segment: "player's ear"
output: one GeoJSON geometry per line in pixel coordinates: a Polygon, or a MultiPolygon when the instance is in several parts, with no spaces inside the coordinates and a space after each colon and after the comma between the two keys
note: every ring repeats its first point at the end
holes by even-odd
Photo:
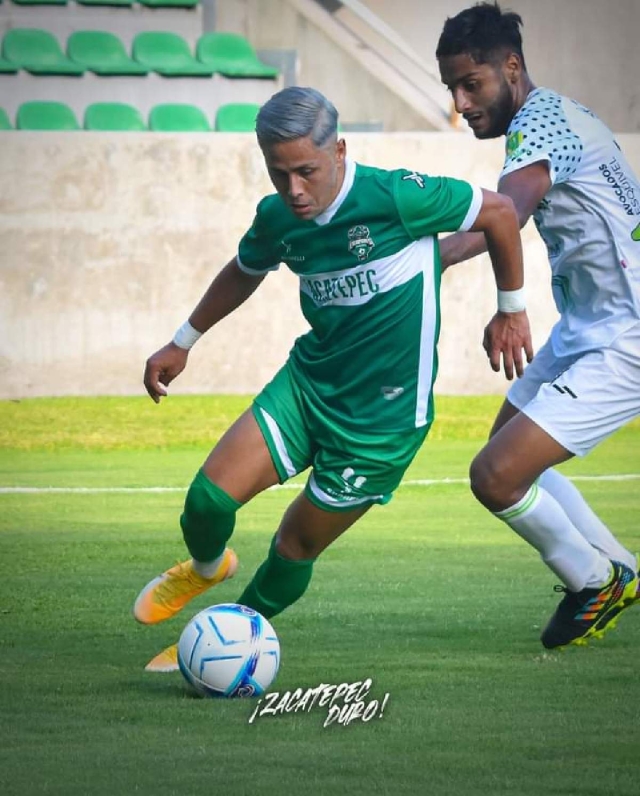
{"type": "Polygon", "coordinates": [[[503,68],[506,78],[510,84],[514,84],[518,82],[521,76],[523,70],[522,67],[522,60],[518,54],[513,52],[508,54],[503,64],[503,68]]]}
{"type": "Polygon", "coordinates": [[[346,156],[346,142],[343,138],[339,138],[336,143],[336,159],[338,163],[343,162],[346,156]]]}

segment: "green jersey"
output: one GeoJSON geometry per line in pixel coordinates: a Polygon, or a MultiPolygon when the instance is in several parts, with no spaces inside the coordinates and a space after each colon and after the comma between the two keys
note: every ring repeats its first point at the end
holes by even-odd
{"type": "Polygon", "coordinates": [[[305,397],[332,423],[361,432],[399,431],[431,424],[433,417],[432,389],[437,369],[436,346],[440,330],[439,289],[441,273],[437,233],[469,229],[476,217],[482,201],[480,190],[463,181],[402,170],[389,171],[357,164],[347,158],[343,186],[331,206],[312,221],[297,218],[276,193],[260,201],[253,224],[240,243],[237,263],[244,272],[255,275],[276,269],[283,261],[300,279],[300,307],[311,329],[295,341],[289,360],[295,377],[303,386],[305,397]]]}

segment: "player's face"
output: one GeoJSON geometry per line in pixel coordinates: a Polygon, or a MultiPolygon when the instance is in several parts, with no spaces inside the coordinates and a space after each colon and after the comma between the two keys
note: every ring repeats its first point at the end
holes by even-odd
{"type": "Polygon", "coordinates": [[[440,59],[439,63],[441,78],[451,93],[454,100],[456,110],[468,123],[477,139],[495,138],[505,134],[517,109],[515,81],[511,69],[513,64],[508,58],[500,67],[487,63],[477,64],[469,54],[461,54],[440,59]]]}
{"type": "Polygon", "coordinates": [[[316,147],[310,137],[306,137],[274,144],[262,149],[270,178],[277,192],[297,217],[306,220],[312,220],[328,208],[339,192],[343,182],[346,147],[344,140],[333,141],[321,148],[316,147]]]}

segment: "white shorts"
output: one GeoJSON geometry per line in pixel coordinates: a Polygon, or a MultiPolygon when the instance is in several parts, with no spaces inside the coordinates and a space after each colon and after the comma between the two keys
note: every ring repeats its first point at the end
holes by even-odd
{"type": "Polygon", "coordinates": [[[575,455],[583,456],[621,427],[640,415],[640,322],[621,335],[608,347],[563,357],[555,356],[550,340],[539,350],[521,378],[513,384],[507,395],[508,400],[564,447],[575,455]]]}

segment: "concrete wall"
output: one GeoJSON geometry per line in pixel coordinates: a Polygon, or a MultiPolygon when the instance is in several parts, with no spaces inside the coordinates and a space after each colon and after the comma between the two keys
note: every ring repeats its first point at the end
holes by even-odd
{"type": "MultiPolygon", "coordinates": [[[[0,132],[0,398],[54,395],[141,394],[141,376],[147,356],[164,344],[187,316],[219,268],[235,254],[237,242],[251,221],[257,200],[271,189],[254,136],[231,134],[129,134],[0,132]]],[[[283,268],[266,279],[256,295],[196,345],[188,370],[175,385],[175,392],[255,392],[272,375],[285,358],[295,337],[306,330],[298,305],[296,279],[283,268]]],[[[480,344],[483,328],[495,309],[495,293],[486,256],[454,268],[444,276],[441,369],[437,386],[440,393],[503,392],[505,380],[490,371],[480,344]]],[[[403,166],[461,177],[492,188],[501,163],[501,142],[480,142],[461,134],[353,134],[346,137],[350,154],[360,161],[385,167],[403,166]]],[[[524,230],[530,310],[537,344],[541,343],[556,317],[550,297],[548,268],[543,248],[533,228],[524,230]]],[[[619,139],[636,169],[640,170],[640,135],[619,139]]]]}
{"type": "Polygon", "coordinates": [[[341,111],[341,123],[348,126],[367,124],[376,129],[414,131],[430,129],[424,118],[359,64],[353,54],[337,44],[293,8],[287,0],[216,0],[213,18],[216,29],[238,32],[248,38],[258,50],[294,50],[298,55],[296,84],[315,87],[327,95],[341,111]]]}
{"type": "MultiPolygon", "coordinates": [[[[524,20],[525,57],[534,82],[563,92],[591,107],[615,132],[640,132],[640,86],[636,77],[640,71],[640,49],[637,42],[640,29],[640,0],[501,0],[502,7],[519,12],[524,20]]],[[[372,76],[364,74],[347,52],[342,52],[295,13],[286,0],[214,0],[216,28],[241,31],[259,48],[295,48],[300,55],[299,76],[301,84],[314,85],[329,95],[343,111],[344,121],[382,121],[386,130],[422,130],[426,126],[400,102],[389,97],[372,76]]],[[[445,19],[474,4],[471,0],[362,0],[365,5],[394,29],[436,70],[435,49],[445,19]]]]}
{"type": "MultiPolygon", "coordinates": [[[[640,86],[636,77],[640,71],[640,49],[637,44],[640,31],[640,0],[504,0],[500,1],[501,8],[515,11],[523,17],[524,52],[530,74],[537,85],[549,87],[574,98],[590,107],[616,132],[640,132],[640,86]]],[[[408,43],[436,65],[434,53],[445,19],[474,4],[474,0],[363,0],[372,11],[397,30],[408,43]]]]}

